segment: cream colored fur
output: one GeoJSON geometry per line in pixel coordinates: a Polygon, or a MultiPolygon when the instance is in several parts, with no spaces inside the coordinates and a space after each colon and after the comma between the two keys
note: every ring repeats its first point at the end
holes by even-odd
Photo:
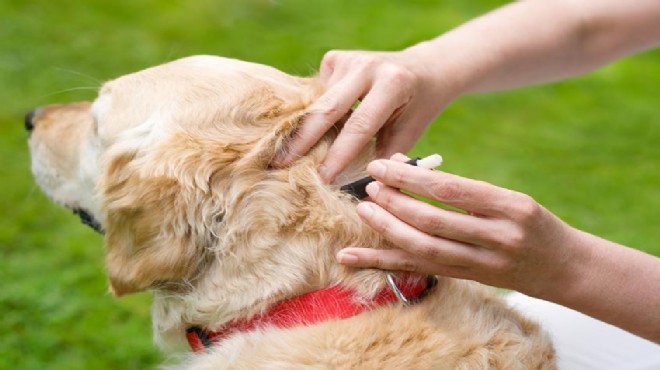
{"type": "MultiPolygon", "coordinates": [[[[368,298],[385,287],[384,272],[373,270],[353,271],[334,262],[335,252],[348,245],[387,248],[387,243],[361,222],[355,212],[355,200],[337,190],[339,185],[324,185],[315,171],[336,133],[328,133],[307,156],[285,169],[269,169],[269,162],[294,133],[309,106],[323,91],[316,79],[294,77],[269,67],[224,58],[202,56],[183,59],[119,78],[104,85],[92,107],[85,103],[40,108],[30,140],[35,178],[47,194],[63,207],[87,209],[105,228],[107,273],[111,290],[116,296],[146,290],[154,292],[153,317],[155,341],[169,353],[185,347],[184,330],[193,324],[213,329],[232,319],[258,314],[277,301],[341,282],[368,298]]],[[[233,336],[215,345],[212,350],[201,354],[179,355],[175,368],[204,369],[487,369],[554,369],[554,351],[546,334],[537,326],[509,308],[489,290],[475,283],[441,277],[431,295],[413,308],[392,304],[343,320],[284,330],[272,328],[233,336]]],[[[371,146],[339,177],[338,184],[362,177],[366,165],[374,156],[371,146]]]]}

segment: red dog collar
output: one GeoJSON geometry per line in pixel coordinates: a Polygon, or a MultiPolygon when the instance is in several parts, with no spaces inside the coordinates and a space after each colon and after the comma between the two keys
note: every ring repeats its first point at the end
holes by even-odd
{"type": "Polygon", "coordinates": [[[438,281],[433,275],[425,278],[409,275],[395,283],[392,275],[388,275],[388,287],[382,290],[371,299],[367,300],[360,296],[353,290],[337,285],[311,292],[276,303],[268,311],[248,319],[238,319],[228,322],[216,331],[210,331],[200,327],[194,326],[187,329],[186,334],[187,339],[193,351],[198,352],[210,347],[212,343],[217,342],[237,332],[244,332],[271,326],[279,328],[289,328],[301,325],[309,325],[325,321],[342,319],[347,318],[394,301],[400,300],[407,304],[415,303],[424,297],[438,281]]]}

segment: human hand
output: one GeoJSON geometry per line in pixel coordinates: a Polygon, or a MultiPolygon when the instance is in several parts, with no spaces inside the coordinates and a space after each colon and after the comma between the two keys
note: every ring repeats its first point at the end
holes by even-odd
{"type": "Polygon", "coordinates": [[[440,77],[444,83],[448,76],[437,76],[430,73],[417,47],[414,52],[410,49],[399,52],[331,51],[325,55],[321,64],[320,77],[327,91],[309,108],[310,114],[288,146],[272,163],[277,167],[285,166],[308,151],[336,122],[349,113],[357,100],[362,101],[347,120],[318,171],[325,182],[331,182],[364,147],[375,134],[377,138],[377,156],[388,156],[396,152],[407,152],[414,144],[430,122],[451,99],[453,92],[450,84],[437,82],[440,77]]]}
{"type": "Polygon", "coordinates": [[[572,256],[579,251],[580,232],[567,225],[527,195],[485,183],[438,171],[432,171],[404,164],[405,156],[399,155],[392,160],[378,160],[370,163],[367,170],[377,181],[366,187],[372,202],[362,202],[357,207],[357,212],[364,221],[400,249],[380,250],[368,248],[345,248],[336,255],[340,263],[355,267],[372,267],[391,270],[403,270],[475,280],[490,285],[517,290],[533,296],[553,295],[552,290],[562,286],[576,276],[571,261],[579,260],[572,256]],[[469,212],[464,213],[436,207],[402,193],[398,188],[469,212]]]}

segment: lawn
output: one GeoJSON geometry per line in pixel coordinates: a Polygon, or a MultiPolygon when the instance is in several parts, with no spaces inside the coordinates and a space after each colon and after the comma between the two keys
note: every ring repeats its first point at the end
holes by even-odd
{"type": "MultiPolygon", "coordinates": [[[[311,1],[298,0],[192,1],[142,1],[6,0],[0,3],[0,169],[0,254],[0,369],[151,369],[164,358],[152,345],[148,294],[140,294],[117,300],[108,295],[103,268],[102,240],[67,211],[50,204],[31,180],[25,134],[22,124],[23,115],[34,107],[49,103],[93,99],[102,81],[176,58],[196,54],[215,54],[272,65],[292,74],[313,74],[324,52],[332,48],[396,50],[441,33],[503,2],[499,1],[311,1]]],[[[445,158],[445,170],[526,192],[572,225],[626,245],[660,256],[660,128],[657,91],[660,84],[660,52],[653,51],[622,61],[572,81],[504,93],[465,97],[450,105],[412,152],[418,155],[440,152],[445,158]]]]}

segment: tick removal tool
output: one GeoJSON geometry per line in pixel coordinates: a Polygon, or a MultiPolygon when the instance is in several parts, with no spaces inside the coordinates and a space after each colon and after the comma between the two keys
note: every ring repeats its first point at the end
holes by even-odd
{"type": "MultiPolygon", "coordinates": [[[[345,185],[340,188],[341,191],[354,195],[357,199],[362,199],[367,197],[366,188],[367,185],[376,180],[372,177],[368,176],[353,182],[345,185]]],[[[438,154],[434,154],[423,158],[417,157],[405,162],[410,165],[428,169],[434,169],[442,164],[443,158],[438,154]]]]}

